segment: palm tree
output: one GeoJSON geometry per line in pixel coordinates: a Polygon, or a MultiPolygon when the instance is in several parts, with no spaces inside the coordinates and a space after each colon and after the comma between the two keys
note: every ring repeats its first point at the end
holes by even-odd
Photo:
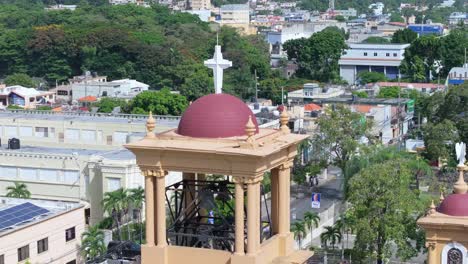
{"type": "Polygon", "coordinates": [[[127,191],[122,188],[119,189],[112,192],[106,192],[102,201],[103,209],[108,212],[109,215],[111,215],[117,226],[119,236],[119,240],[121,240],[122,236],[120,228],[121,221],[124,213],[128,212],[128,198],[127,191]]]}
{"type": "MultiPolygon", "coordinates": [[[[342,214],[338,220],[336,221],[335,226],[340,231],[342,238],[346,233],[346,246],[348,246],[349,238],[349,232],[351,232],[352,234],[354,219],[353,221],[352,215],[350,211],[346,211],[346,212],[342,214]]],[[[344,258],[344,250],[345,246],[344,239],[341,240],[342,244],[342,258],[344,258]]]]}
{"type": "Polygon", "coordinates": [[[26,184],[18,182],[14,182],[14,186],[9,186],[5,189],[7,189],[7,193],[6,195],[7,197],[20,198],[29,198],[31,197],[31,193],[30,192],[27,188],[26,184]]]}
{"type": "Polygon", "coordinates": [[[304,215],[304,221],[306,225],[307,229],[309,229],[311,236],[311,243],[313,238],[312,234],[314,226],[316,228],[317,228],[319,224],[320,220],[320,216],[317,213],[308,211],[304,215]]]}
{"type": "Polygon", "coordinates": [[[132,189],[131,188],[129,197],[133,206],[134,206],[138,213],[138,223],[140,227],[140,235],[139,233],[140,245],[142,242],[142,233],[141,214],[145,197],[145,190],[141,187],[137,187],[139,188],[132,189]]]}
{"type": "Polygon", "coordinates": [[[93,259],[105,252],[106,248],[104,240],[104,233],[100,230],[99,230],[97,225],[95,226],[89,227],[88,231],[83,232],[81,236],[81,251],[83,255],[86,259],[93,259]]]}
{"type": "Polygon", "coordinates": [[[305,223],[302,221],[297,221],[293,223],[291,227],[291,231],[293,232],[294,236],[295,239],[298,240],[299,248],[302,248],[301,242],[302,238],[306,235],[306,230],[305,223]]]}
{"type": "Polygon", "coordinates": [[[335,244],[340,242],[341,240],[341,235],[340,230],[336,227],[330,226],[326,226],[325,228],[326,232],[325,230],[320,236],[322,242],[327,248],[328,244],[329,241],[333,248],[334,249],[335,244]]]}

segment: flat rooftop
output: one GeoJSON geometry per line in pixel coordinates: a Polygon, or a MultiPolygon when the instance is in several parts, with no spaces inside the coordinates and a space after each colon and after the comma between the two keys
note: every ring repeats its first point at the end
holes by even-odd
{"type": "MultiPolygon", "coordinates": [[[[82,112],[59,112],[35,110],[7,110],[3,111],[0,111],[0,119],[4,118],[26,120],[30,119],[35,120],[65,121],[87,122],[112,123],[125,124],[132,123],[145,124],[148,117],[147,115],[119,114],[94,113],[82,112]]],[[[180,120],[180,116],[169,116],[153,115],[156,121],[156,125],[171,128],[177,127],[180,120]]]]}
{"type": "Polygon", "coordinates": [[[23,146],[19,149],[7,149],[7,146],[5,144],[0,147],[0,155],[5,154],[10,155],[19,154],[17,153],[26,154],[31,154],[36,155],[40,154],[49,155],[55,155],[60,156],[66,158],[72,158],[75,152],[79,156],[99,156],[111,160],[130,160],[135,159],[135,155],[131,152],[124,148],[113,150],[97,150],[74,148],[59,148],[36,146],[23,146]]]}
{"type": "Polygon", "coordinates": [[[0,197],[0,237],[13,232],[19,229],[26,227],[45,221],[50,218],[76,209],[85,206],[75,202],[67,202],[47,200],[37,199],[24,199],[4,197],[0,197]]]}
{"type": "Polygon", "coordinates": [[[389,98],[357,98],[359,97],[353,99],[352,97],[336,97],[334,98],[314,99],[314,102],[325,104],[330,103],[356,104],[380,105],[392,105],[405,104],[407,103],[411,100],[407,98],[393,98],[387,99],[389,98]]]}

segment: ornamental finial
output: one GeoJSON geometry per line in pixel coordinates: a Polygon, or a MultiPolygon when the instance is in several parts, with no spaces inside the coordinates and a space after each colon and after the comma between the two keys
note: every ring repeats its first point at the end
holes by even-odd
{"type": "Polygon", "coordinates": [[[247,142],[252,143],[254,141],[253,137],[256,131],[256,129],[255,125],[252,120],[252,116],[250,115],[249,114],[249,118],[247,123],[245,127],[245,132],[247,136],[247,142]]]}
{"type": "Polygon", "coordinates": [[[464,167],[459,166],[459,176],[458,180],[454,185],[454,193],[459,194],[463,194],[467,193],[468,187],[465,181],[464,180],[464,167]]]}
{"type": "Polygon", "coordinates": [[[286,133],[290,133],[290,130],[288,126],[289,118],[286,108],[282,111],[282,112],[280,116],[280,124],[281,124],[280,128],[282,132],[286,133]]]}
{"type": "Polygon", "coordinates": [[[432,199],[430,207],[429,214],[434,214],[436,211],[436,207],[434,203],[434,199],[433,201],[432,199]]]}
{"type": "Polygon", "coordinates": [[[155,126],[155,118],[154,120],[151,110],[149,113],[149,116],[146,123],[147,134],[146,137],[149,138],[154,138],[155,136],[154,131],[153,133],[155,126]]]}
{"type": "Polygon", "coordinates": [[[441,191],[439,199],[440,201],[441,204],[444,200],[445,199],[443,191],[441,191]]]}

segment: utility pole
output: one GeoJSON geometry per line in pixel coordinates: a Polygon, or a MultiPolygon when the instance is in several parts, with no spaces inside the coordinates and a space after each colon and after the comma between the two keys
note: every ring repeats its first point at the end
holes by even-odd
{"type": "Polygon", "coordinates": [[[255,101],[258,102],[258,81],[257,72],[255,68],[254,72],[255,80],[255,101]]]}
{"type": "Polygon", "coordinates": [[[285,87],[281,86],[281,104],[284,105],[284,88],[285,87]]]}

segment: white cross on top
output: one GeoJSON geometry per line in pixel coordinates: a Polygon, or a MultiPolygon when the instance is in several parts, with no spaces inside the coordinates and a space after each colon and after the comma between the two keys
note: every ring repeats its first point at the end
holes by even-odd
{"type": "Polygon", "coordinates": [[[223,71],[228,68],[232,66],[232,62],[228,60],[223,59],[221,51],[221,46],[216,44],[213,58],[205,61],[203,64],[209,68],[213,69],[213,75],[214,81],[215,93],[218,94],[222,93],[223,75],[223,71]]]}

